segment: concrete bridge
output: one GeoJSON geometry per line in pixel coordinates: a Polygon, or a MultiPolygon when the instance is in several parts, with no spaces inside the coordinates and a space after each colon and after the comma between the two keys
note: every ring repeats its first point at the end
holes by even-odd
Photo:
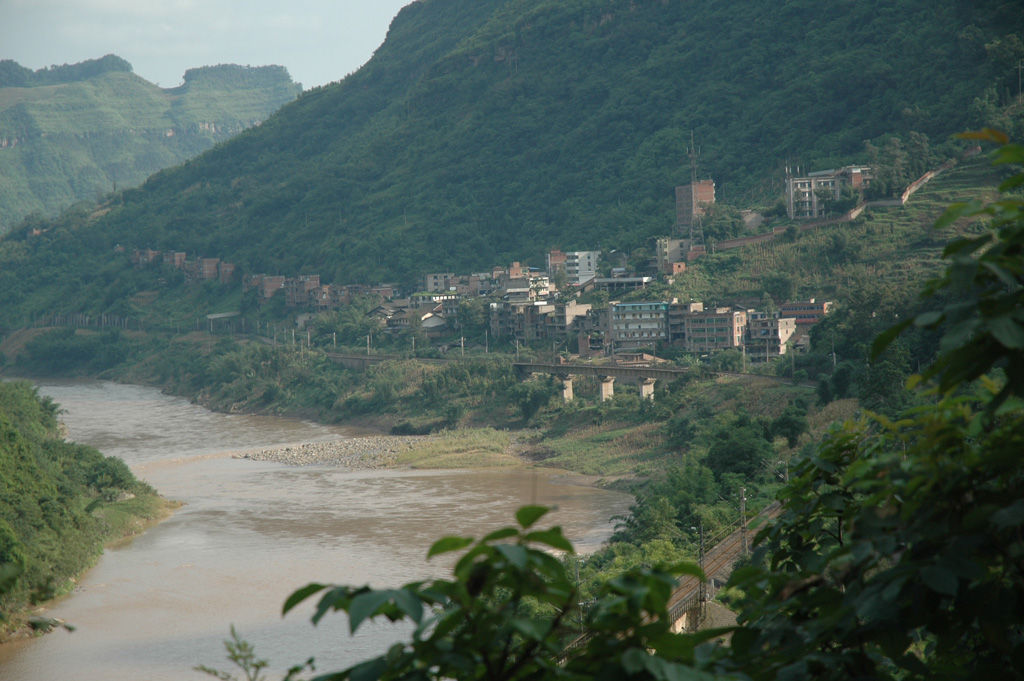
{"type": "Polygon", "coordinates": [[[654,386],[657,379],[673,380],[689,373],[691,369],[676,367],[647,367],[615,365],[534,363],[521,362],[512,364],[521,374],[545,373],[557,376],[562,381],[563,398],[566,402],[573,401],[573,376],[595,376],[601,381],[600,394],[601,402],[612,398],[614,394],[614,383],[616,379],[622,379],[639,384],[642,398],[654,400],[654,386]]]}

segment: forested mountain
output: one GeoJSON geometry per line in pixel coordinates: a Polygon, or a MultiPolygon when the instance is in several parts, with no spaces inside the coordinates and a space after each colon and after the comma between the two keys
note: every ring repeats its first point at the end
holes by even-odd
{"type": "Polygon", "coordinates": [[[301,92],[301,86],[292,81],[285,68],[279,66],[251,67],[224,65],[187,70],[182,86],[165,90],[133,74],[131,64],[115,55],[108,55],[100,59],[32,71],[10,60],[0,61],[0,193],[0,234],[34,210],[50,215],[78,200],[94,201],[115,189],[141,184],[148,176],[164,167],[174,166],[257,123],[301,92]]]}
{"type": "Polygon", "coordinates": [[[719,200],[741,205],[772,204],[781,194],[782,169],[789,162],[810,170],[866,160],[865,139],[881,148],[892,135],[941,147],[951,133],[973,126],[1010,124],[998,118],[1016,94],[1016,63],[1024,54],[1024,13],[1010,0],[865,0],[836,3],[744,0],[722,3],[663,0],[422,0],[406,7],[393,22],[386,40],[366,66],[333,85],[308,92],[263,123],[176,169],[161,171],[140,188],[113,194],[98,215],[67,213],[58,222],[24,224],[0,244],[0,284],[8,293],[0,317],[56,304],[67,310],[98,312],[146,285],[113,256],[114,246],[176,250],[229,260],[245,272],[320,273],[325,282],[410,281],[423,271],[469,271],[512,260],[539,263],[547,248],[631,248],[670,231],[674,221],[673,186],[689,181],[687,152],[691,131],[700,148],[700,175],[716,179],[719,200]]]}

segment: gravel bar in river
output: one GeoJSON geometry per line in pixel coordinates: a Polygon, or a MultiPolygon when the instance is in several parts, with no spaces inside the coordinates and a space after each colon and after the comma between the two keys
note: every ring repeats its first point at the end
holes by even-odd
{"type": "Polygon", "coordinates": [[[384,468],[395,464],[399,452],[412,449],[415,442],[422,442],[426,436],[382,436],[351,437],[343,440],[310,443],[238,454],[233,457],[259,461],[269,461],[292,466],[322,465],[335,466],[357,469],[371,469],[384,468]]]}

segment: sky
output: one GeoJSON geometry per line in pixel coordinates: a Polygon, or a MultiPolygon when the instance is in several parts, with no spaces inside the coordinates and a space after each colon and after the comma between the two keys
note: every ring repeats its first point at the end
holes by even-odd
{"type": "Polygon", "coordinates": [[[129,62],[137,75],[166,89],[181,85],[186,69],[218,64],[279,65],[286,67],[292,78],[306,89],[340,80],[363,65],[384,40],[392,18],[412,0],[0,0],[0,59],[10,59],[33,71],[52,65],[71,64],[113,53],[129,62]]]}

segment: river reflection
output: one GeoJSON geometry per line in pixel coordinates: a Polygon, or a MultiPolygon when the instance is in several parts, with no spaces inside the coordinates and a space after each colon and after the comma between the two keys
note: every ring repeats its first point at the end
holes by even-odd
{"type": "Polygon", "coordinates": [[[448,563],[423,560],[430,544],[442,534],[480,534],[511,523],[515,508],[530,502],[559,506],[553,518],[580,549],[595,548],[610,532],[610,516],[626,512],[631,498],[571,483],[550,470],[416,471],[351,471],[322,467],[298,468],[231,458],[232,452],[348,436],[344,429],[268,417],[215,414],[149,388],[88,381],[40,384],[40,391],[61,403],[70,438],[121,458],[166,496],[187,503],[175,515],[122,548],[107,552],[72,595],[52,605],[48,614],[73,622],[78,629],[0,648],[0,681],[72,678],[83,681],[202,679],[191,667],[201,664],[226,668],[222,643],[231,624],[272,663],[272,677],[314,655],[320,670],[336,669],[377,653],[404,633],[390,625],[373,626],[351,639],[342,617],[327,617],[317,628],[308,623],[312,604],[282,620],[279,609],[290,591],[312,581],[390,586],[445,573],[448,563]]]}

